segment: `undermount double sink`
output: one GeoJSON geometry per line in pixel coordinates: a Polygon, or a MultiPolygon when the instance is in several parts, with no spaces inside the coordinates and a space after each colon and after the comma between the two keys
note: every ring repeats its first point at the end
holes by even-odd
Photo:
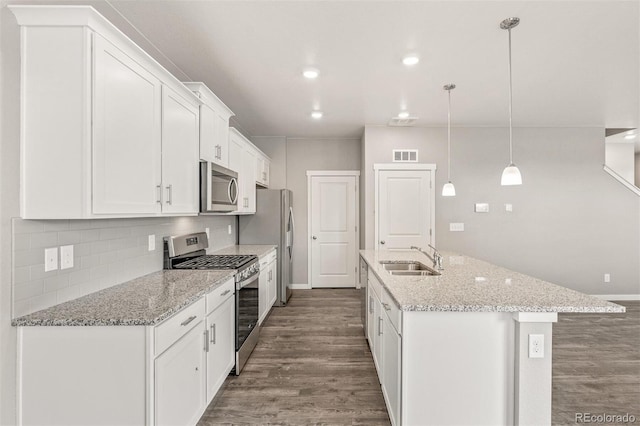
{"type": "Polygon", "coordinates": [[[379,262],[388,273],[392,275],[403,276],[439,276],[441,273],[418,261],[381,261],[379,262]]]}

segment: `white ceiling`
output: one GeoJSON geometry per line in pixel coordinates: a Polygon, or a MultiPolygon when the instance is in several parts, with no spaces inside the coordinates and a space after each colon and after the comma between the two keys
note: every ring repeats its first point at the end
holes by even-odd
{"type": "Polygon", "coordinates": [[[181,77],[204,82],[236,113],[236,123],[251,135],[275,135],[295,137],[360,137],[364,124],[385,124],[404,107],[419,119],[417,126],[438,126],[446,124],[447,102],[443,84],[454,83],[458,86],[452,93],[452,117],[454,126],[504,126],[507,122],[507,32],[498,28],[502,18],[520,16],[521,24],[512,31],[513,53],[514,126],[596,126],[629,128],[638,127],[640,92],[640,10],[639,1],[295,1],[91,0],[72,2],[91,4],[165,65],[181,77]],[[408,69],[400,60],[408,52],[416,52],[421,58],[420,64],[408,69]],[[316,81],[305,80],[300,74],[305,66],[315,66],[322,73],[316,81]],[[324,111],[324,119],[314,121],[309,114],[315,108],[324,111]],[[148,39],[144,40],[125,21],[129,21],[148,39]]]}

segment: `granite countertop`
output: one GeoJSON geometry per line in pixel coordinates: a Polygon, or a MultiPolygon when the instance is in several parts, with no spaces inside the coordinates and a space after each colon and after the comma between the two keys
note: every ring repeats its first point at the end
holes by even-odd
{"type": "Polygon", "coordinates": [[[235,274],[235,270],[217,270],[213,271],[191,270],[163,270],[146,275],[107,289],[21,317],[12,320],[13,326],[147,326],[157,324],[195,301],[202,296],[225,282],[235,274]]]}
{"type": "Polygon", "coordinates": [[[211,253],[211,254],[216,255],[255,255],[260,258],[264,256],[273,250],[277,248],[277,245],[236,245],[221,249],[211,253]]]}
{"type": "Polygon", "coordinates": [[[395,276],[390,274],[378,262],[382,260],[397,261],[419,261],[428,266],[434,264],[425,255],[414,250],[408,251],[391,251],[361,250],[360,254],[369,266],[369,273],[374,273],[388,291],[400,309],[404,311],[444,311],[479,312],[626,312],[624,307],[560,286],[497,266],[474,258],[453,253],[443,252],[443,270],[441,276],[395,276]]]}

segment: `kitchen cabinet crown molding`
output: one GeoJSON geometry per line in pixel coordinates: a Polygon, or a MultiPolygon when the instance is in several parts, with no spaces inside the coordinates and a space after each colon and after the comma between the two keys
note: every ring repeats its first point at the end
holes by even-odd
{"type": "Polygon", "coordinates": [[[142,57],[150,71],[164,83],[169,84],[191,102],[198,106],[201,102],[199,98],[177,78],[113,24],[91,6],[81,5],[9,5],[8,7],[16,17],[18,25],[22,27],[85,27],[101,35],[125,51],[127,55],[142,57]]]}
{"type": "Polygon", "coordinates": [[[200,99],[202,103],[208,104],[212,104],[222,109],[231,117],[235,116],[235,113],[204,83],[202,82],[183,82],[184,85],[192,91],[200,93],[200,99]]]}

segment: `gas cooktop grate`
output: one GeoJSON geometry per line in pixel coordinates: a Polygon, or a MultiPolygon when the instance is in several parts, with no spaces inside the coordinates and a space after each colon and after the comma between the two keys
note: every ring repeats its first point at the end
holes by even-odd
{"type": "Polygon", "coordinates": [[[237,269],[257,258],[256,256],[244,255],[205,255],[174,265],[174,269],[237,269]]]}

